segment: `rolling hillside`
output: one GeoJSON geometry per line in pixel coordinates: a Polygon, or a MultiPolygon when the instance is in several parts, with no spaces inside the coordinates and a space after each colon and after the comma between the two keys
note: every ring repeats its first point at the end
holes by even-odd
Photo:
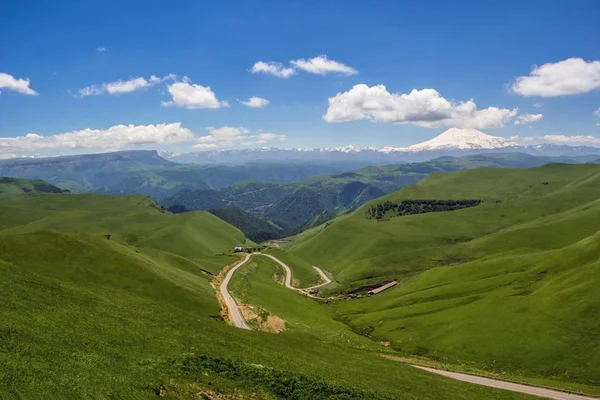
{"type": "Polygon", "coordinates": [[[557,160],[573,163],[580,162],[566,157],[560,158],[540,157],[518,153],[474,155],[462,157],[441,157],[427,162],[381,166],[371,166],[352,171],[326,175],[319,175],[296,181],[283,183],[254,181],[241,182],[220,190],[198,190],[186,189],[163,201],[164,205],[174,212],[181,212],[189,210],[205,210],[216,208],[236,207],[272,222],[282,228],[279,237],[297,233],[322,223],[342,213],[355,209],[366,202],[415,183],[429,174],[442,171],[452,171],[484,167],[497,168],[513,167],[518,168],[538,166],[557,160]]]}
{"type": "MultiPolygon", "coordinates": [[[[4,396],[19,398],[105,398],[118,393],[121,398],[156,398],[268,399],[285,398],[362,399],[436,399],[445,393],[457,399],[523,399],[527,397],[447,380],[380,357],[381,347],[331,320],[329,311],[303,298],[291,297],[293,306],[283,316],[296,319],[303,326],[277,335],[240,330],[223,323],[213,288],[209,284],[210,275],[232,260],[229,256],[217,256],[245,240],[239,231],[205,211],[173,216],[144,196],[121,196],[24,193],[17,197],[0,201],[0,278],[3,300],[0,305],[0,383],[4,396]],[[313,323],[307,318],[307,310],[293,318],[296,308],[308,307],[314,312],[324,313],[313,323]],[[349,341],[339,342],[340,334],[349,341]]],[[[283,299],[291,293],[280,293],[283,299]]]]}
{"type": "Polygon", "coordinates": [[[62,193],[69,192],[47,183],[43,181],[12,178],[2,177],[4,178],[0,178],[0,201],[4,201],[18,198],[26,194],[62,193]]]}
{"type": "Polygon", "coordinates": [[[374,297],[336,303],[337,316],[356,331],[378,340],[389,341],[392,347],[405,354],[425,356],[438,361],[501,373],[576,383],[597,387],[600,374],[600,348],[596,336],[600,325],[600,298],[595,288],[599,283],[600,166],[551,164],[533,169],[481,169],[431,175],[417,184],[368,203],[353,213],[299,235],[287,250],[293,254],[334,273],[343,290],[350,291],[392,279],[400,280],[399,286],[374,297]],[[369,219],[368,208],[388,201],[394,203],[416,199],[427,200],[481,199],[482,204],[459,210],[391,217],[388,222],[369,219]]]}

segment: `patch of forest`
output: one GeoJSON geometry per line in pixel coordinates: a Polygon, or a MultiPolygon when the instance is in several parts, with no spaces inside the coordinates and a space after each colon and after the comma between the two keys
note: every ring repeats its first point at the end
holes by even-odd
{"type": "Polygon", "coordinates": [[[393,217],[428,213],[433,212],[452,211],[476,206],[480,204],[483,200],[469,199],[471,200],[464,199],[462,200],[404,200],[399,202],[387,201],[376,204],[369,207],[366,212],[368,219],[380,219],[388,217],[393,217]]]}

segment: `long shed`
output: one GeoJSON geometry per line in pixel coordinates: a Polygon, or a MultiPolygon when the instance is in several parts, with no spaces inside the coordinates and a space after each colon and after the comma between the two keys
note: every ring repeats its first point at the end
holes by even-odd
{"type": "Polygon", "coordinates": [[[384,285],[374,289],[370,290],[367,294],[369,296],[377,294],[382,292],[383,291],[395,286],[399,283],[398,282],[394,280],[384,285]]]}

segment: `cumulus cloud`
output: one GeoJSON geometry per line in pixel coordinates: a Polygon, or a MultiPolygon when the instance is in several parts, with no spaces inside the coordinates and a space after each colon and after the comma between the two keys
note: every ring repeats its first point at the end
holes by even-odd
{"type": "Polygon", "coordinates": [[[525,113],[525,114],[518,115],[516,120],[514,121],[514,125],[518,125],[535,122],[540,120],[543,118],[543,114],[531,114],[525,113]]]}
{"type": "Polygon", "coordinates": [[[288,78],[296,74],[297,69],[314,74],[324,75],[328,73],[337,73],[341,75],[354,75],[359,73],[356,69],[334,60],[329,60],[325,54],[308,59],[299,59],[290,61],[290,67],[285,66],[279,62],[266,62],[260,61],[256,62],[250,71],[255,74],[268,74],[282,78],[288,78]]]}
{"type": "Polygon", "coordinates": [[[269,100],[262,98],[254,96],[252,96],[246,101],[240,101],[241,104],[248,107],[255,108],[262,108],[269,104],[269,100]]]}
{"type": "Polygon", "coordinates": [[[597,121],[596,125],[599,126],[600,126],[600,108],[598,108],[594,113],[595,117],[596,115],[597,121]]]}
{"type": "Polygon", "coordinates": [[[224,126],[219,128],[213,127],[206,128],[208,134],[197,139],[197,144],[193,146],[194,148],[205,149],[226,147],[238,143],[243,145],[260,144],[264,144],[274,140],[285,140],[287,135],[283,135],[271,133],[264,133],[260,131],[254,132],[242,127],[236,127],[224,126]]]}
{"type": "Polygon", "coordinates": [[[541,66],[535,66],[529,75],[517,77],[510,87],[511,91],[522,96],[529,96],[552,97],[585,93],[595,90],[600,88],[600,61],[592,61],[588,62],[580,58],[571,58],[555,63],[548,63],[541,66]]]}
{"type": "Polygon", "coordinates": [[[219,101],[210,87],[191,83],[191,80],[187,77],[183,77],[182,81],[167,85],[167,90],[172,97],[172,101],[160,103],[165,107],[174,106],[189,109],[214,109],[224,107],[229,107],[229,103],[226,101],[219,101]]]}
{"type": "Polygon", "coordinates": [[[271,75],[282,78],[288,78],[295,74],[296,72],[294,68],[286,67],[282,64],[277,62],[269,62],[257,61],[253,66],[251,70],[252,74],[266,74],[271,75]]]}
{"type": "Polygon", "coordinates": [[[12,75],[5,73],[0,72],[0,90],[5,89],[17,92],[22,94],[29,95],[39,95],[36,91],[30,88],[30,79],[15,79],[12,75]]]}
{"type": "Polygon", "coordinates": [[[590,135],[576,135],[572,136],[566,135],[547,135],[542,138],[548,141],[552,142],[561,143],[568,143],[585,144],[600,145],[600,138],[595,137],[590,135]]]}
{"type": "Polygon", "coordinates": [[[347,92],[339,93],[328,100],[329,104],[328,109],[323,119],[328,122],[345,122],[364,119],[379,122],[398,124],[410,124],[430,128],[449,126],[480,129],[498,128],[503,126],[515,117],[518,111],[494,107],[479,110],[473,100],[458,103],[450,101],[444,98],[434,89],[413,90],[408,94],[389,93],[384,85],[379,85],[370,87],[364,84],[358,84],[347,92]]]}
{"type": "Polygon", "coordinates": [[[536,108],[541,108],[543,105],[543,103],[539,102],[537,102],[532,105],[536,108]]]}
{"type": "Polygon", "coordinates": [[[142,125],[118,125],[105,129],[87,129],[45,136],[33,133],[17,137],[6,137],[0,138],[0,154],[11,154],[23,152],[32,152],[50,149],[82,149],[99,148],[107,150],[117,150],[124,147],[154,144],[170,144],[194,140],[194,133],[189,129],[182,127],[181,123],[172,123],[170,124],[142,125]]]}
{"type": "Polygon", "coordinates": [[[123,81],[118,81],[89,86],[78,90],[79,97],[85,97],[95,95],[101,95],[107,93],[111,95],[117,95],[129,93],[156,85],[168,79],[174,79],[175,75],[171,74],[162,78],[152,75],[147,79],[143,77],[130,78],[129,80],[123,81]]]}
{"type": "Polygon", "coordinates": [[[357,70],[342,63],[332,60],[327,59],[326,54],[306,60],[304,59],[293,60],[289,62],[295,67],[310,73],[324,75],[331,72],[338,73],[342,75],[353,75],[358,74],[357,70]]]}
{"type": "Polygon", "coordinates": [[[106,50],[106,48],[101,46],[100,46],[95,49],[99,52],[105,52],[106,50]]]}

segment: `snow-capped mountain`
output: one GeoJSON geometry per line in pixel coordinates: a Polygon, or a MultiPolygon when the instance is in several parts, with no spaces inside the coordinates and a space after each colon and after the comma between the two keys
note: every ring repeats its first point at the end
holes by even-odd
{"type": "Polygon", "coordinates": [[[418,144],[412,145],[403,150],[410,152],[449,150],[468,150],[491,149],[497,149],[511,147],[518,147],[517,143],[511,142],[504,138],[490,135],[475,129],[466,129],[452,128],[429,140],[418,144]]]}
{"type": "Polygon", "coordinates": [[[528,146],[522,146],[505,138],[490,135],[475,129],[459,128],[450,128],[432,139],[406,147],[386,147],[376,148],[372,147],[362,148],[353,145],[334,147],[284,149],[268,147],[249,149],[225,149],[174,155],[164,157],[173,161],[183,163],[197,163],[201,164],[216,163],[236,164],[257,161],[346,161],[377,165],[394,163],[423,161],[442,156],[459,156],[479,153],[502,152],[519,152],[538,155],[555,156],[569,156],[589,154],[600,154],[600,148],[585,146],[576,147],[563,145],[543,144],[528,146]]]}

